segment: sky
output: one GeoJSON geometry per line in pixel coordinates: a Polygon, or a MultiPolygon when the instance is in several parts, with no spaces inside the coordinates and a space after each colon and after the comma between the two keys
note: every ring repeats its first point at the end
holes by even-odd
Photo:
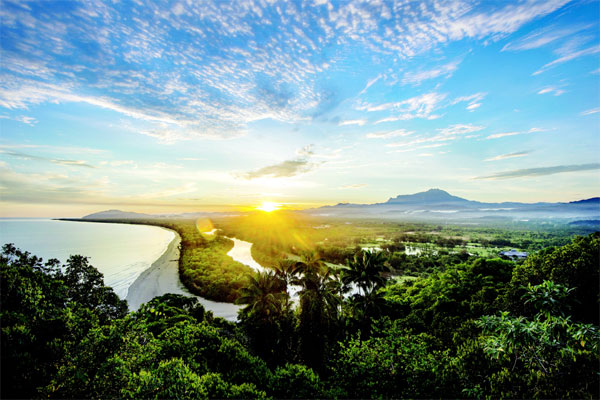
{"type": "Polygon", "coordinates": [[[364,203],[384,202],[391,197],[437,188],[475,201],[572,201],[600,195],[600,2],[594,1],[542,0],[513,1],[391,1],[271,0],[239,1],[5,1],[0,2],[0,217],[76,217],[107,209],[157,213],[244,210],[270,200],[293,210],[343,202],[364,203]]]}

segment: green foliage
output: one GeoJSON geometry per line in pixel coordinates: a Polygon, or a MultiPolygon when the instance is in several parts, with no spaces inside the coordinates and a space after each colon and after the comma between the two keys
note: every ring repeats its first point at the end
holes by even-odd
{"type": "Polygon", "coordinates": [[[339,309],[341,302],[341,283],[336,276],[324,263],[316,253],[305,253],[299,268],[300,277],[293,282],[301,287],[299,293],[298,332],[300,343],[300,357],[310,368],[320,369],[323,365],[325,355],[335,336],[338,323],[339,309]]]}
{"type": "Polygon", "coordinates": [[[352,398],[413,398],[456,397],[446,383],[452,380],[447,376],[451,373],[447,368],[448,351],[438,351],[434,338],[425,334],[414,335],[408,334],[395,324],[388,323],[382,331],[367,340],[363,340],[358,336],[340,344],[340,349],[329,365],[331,375],[328,381],[330,385],[338,389],[341,397],[352,398]]]}
{"type": "MultiPolygon", "coordinates": [[[[240,286],[221,290],[222,280],[206,284],[203,289],[232,294],[247,306],[240,313],[238,325],[212,316],[192,297],[161,295],[126,316],[126,304],[118,299],[85,257],[74,256],[62,268],[56,259],[46,262],[5,245],[0,261],[0,300],[2,367],[2,397],[105,398],[433,398],[438,397],[597,398],[600,333],[597,324],[599,234],[595,234],[530,256],[522,265],[499,259],[478,259],[455,263],[456,254],[436,257],[449,263],[432,267],[435,272],[415,280],[396,283],[386,281],[385,263],[395,255],[358,253],[344,272],[327,267],[320,253],[304,253],[302,259],[277,260],[272,272],[251,276],[241,272],[240,286]],[[351,299],[343,300],[344,285],[356,284],[360,292],[351,299]],[[298,303],[293,303],[288,292],[293,284],[300,287],[298,303]],[[358,316],[363,326],[357,327],[358,316]]],[[[187,258],[191,270],[218,274],[224,264],[220,263],[231,243],[221,237],[207,238],[190,221],[175,225],[188,234],[182,234],[185,255],[207,252],[207,258],[187,258]],[[203,262],[216,264],[205,268],[203,262]]],[[[430,227],[414,231],[424,236],[453,232],[448,227],[430,227]]],[[[367,229],[375,238],[387,233],[380,225],[374,224],[367,229]]],[[[276,251],[299,251],[283,241],[276,251]]],[[[348,228],[340,224],[331,228],[341,232],[348,228]]],[[[314,234],[330,229],[318,227],[314,234]]],[[[517,236],[506,235],[513,243],[517,236]]],[[[491,229],[489,237],[499,234],[491,229]]]]}
{"type": "Polygon", "coordinates": [[[533,316],[536,312],[533,305],[522,303],[521,299],[529,284],[538,285],[547,280],[573,289],[573,293],[566,300],[572,311],[573,318],[577,321],[598,325],[600,316],[598,286],[600,279],[600,232],[584,237],[576,237],[572,243],[556,248],[549,248],[530,256],[523,264],[516,267],[506,294],[506,301],[507,309],[521,315],[533,316]]]}
{"type": "Polygon", "coordinates": [[[285,366],[279,367],[274,372],[270,385],[270,391],[275,398],[294,399],[302,399],[323,397],[321,393],[322,387],[319,376],[312,370],[304,365],[294,364],[286,364],[285,366]]]}
{"type": "Polygon", "coordinates": [[[501,299],[506,283],[510,281],[514,263],[498,259],[489,260],[479,259],[470,264],[460,264],[449,266],[445,271],[411,283],[390,285],[382,290],[388,303],[387,315],[398,320],[405,328],[418,332],[427,332],[440,338],[449,344],[456,340],[461,341],[475,334],[473,329],[464,329],[465,323],[481,316],[499,311],[501,306],[501,299]]]}
{"type": "Polygon", "coordinates": [[[290,358],[293,350],[295,317],[290,308],[289,294],[287,292],[287,282],[292,280],[293,264],[282,263],[282,267],[273,272],[261,272],[250,277],[248,286],[241,289],[241,297],[237,300],[237,304],[248,304],[239,313],[240,322],[250,341],[250,345],[254,352],[271,364],[279,364],[290,358]]]}
{"type": "Polygon", "coordinates": [[[385,305],[385,301],[383,296],[379,289],[383,288],[387,282],[387,278],[384,274],[390,273],[389,265],[383,252],[371,252],[363,250],[355,254],[352,260],[349,261],[347,268],[341,270],[340,274],[340,278],[347,291],[352,287],[357,288],[358,292],[351,297],[349,302],[352,313],[352,317],[358,320],[359,326],[364,329],[370,323],[371,319],[379,318],[385,305]]]}
{"type": "Polygon", "coordinates": [[[41,259],[19,250],[12,245],[5,245],[0,256],[0,318],[2,322],[1,341],[2,365],[2,398],[34,397],[40,388],[46,385],[55,374],[60,363],[64,362],[70,343],[76,342],[85,336],[90,329],[105,324],[112,318],[124,317],[127,309],[126,303],[118,299],[110,287],[104,287],[102,275],[89,264],[86,258],[73,255],[61,269],[58,260],[50,260],[43,265],[41,259]]]}
{"type": "Polygon", "coordinates": [[[484,351],[491,358],[505,364],[503,368],[491,377],[491,390],[496,395],[513,397],[525,395],[533,397],[585,397],[591,388],[598,387],[600,332],[598,328],[590,324],[573,323],[570,318],[561,309],[561,303],[569,294],[570,290],[563,286],[545,280],[541,285],[529,286],[524,297],[538,312],[531,320],[521,316],[512,317],[509,312],[503,312],[496,316],[484,316],[477,323],[484,331],[483,343],[484,351]],[[507,363],[512,364],[509,371],[507,363]]]}
{"type": "Polygon", "coordinates": [[[217,301],[234,302],[239,296],[239,290],[246,285],[248,277],[252,272],[250,268],[234,260],[226,254],[233,246],[233,241],[219,236],[215,239],[206,242],[202,247],[183,247],[180,262],[180,274],[182,282],[194,293],[206,298],[217,301]]]}

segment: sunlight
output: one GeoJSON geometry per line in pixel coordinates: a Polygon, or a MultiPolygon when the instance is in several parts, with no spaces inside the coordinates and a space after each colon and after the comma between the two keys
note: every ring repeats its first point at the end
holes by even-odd
{"type": "Polygon", "coordinates": [[[258,205],[257,209],[266,212],[272,212],[278,210],[281,206],[281,204],[272,202],[264,202],[259,206],[258,205]]]}

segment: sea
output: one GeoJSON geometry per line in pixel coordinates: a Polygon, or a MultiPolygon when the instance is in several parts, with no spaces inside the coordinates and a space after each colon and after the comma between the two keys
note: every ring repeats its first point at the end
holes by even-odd
{"type": "Polygon", "coordinates": [[[129,288],[136,278],[164,253],[175,236],[174,232],[157,227],[141,225],[63,221],[47,219],[0,219],[0,244],[13,243],[16,247],[46,260],[54,257],[64,263],[70,255],[80,255],[88,257],[91,264],[103,274],[105,285],[112,287],[121,299],[125,299],[129,288]]]}

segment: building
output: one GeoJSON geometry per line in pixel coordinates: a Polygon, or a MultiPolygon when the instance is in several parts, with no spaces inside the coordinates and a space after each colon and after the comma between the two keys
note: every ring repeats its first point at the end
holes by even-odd
{"type": "Polygon", "coordinates": [[[508,251],[502,251],[498,254],[504,258],[508,258],[514,260],[521,260],[525,259],[528,255],[528,253],[524,252],[520,252],[514,249],[512,249],[508,251]]]}

